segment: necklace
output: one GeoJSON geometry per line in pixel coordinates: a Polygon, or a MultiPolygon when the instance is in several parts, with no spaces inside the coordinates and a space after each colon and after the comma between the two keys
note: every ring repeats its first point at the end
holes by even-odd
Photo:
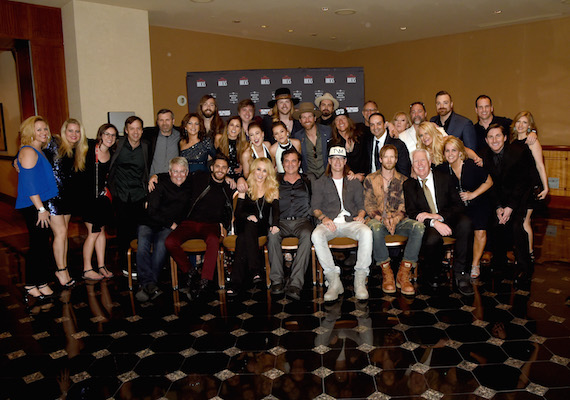
{"type": "Polygon", "coordinates": [[[285,145],[280,144],[282,143],[278,143],[280,148],[284,150],[287,150],[292,147],[292,144],[290,140],[287,141],[289,142],[285,145]]]}
{"type": "Polygon", "coordinates": [[[263,208],[265,204],[265,198],[264,196],[260,199],[262,199],[262,203],[260,208],[259,201],[259,199],[255,201],[256,206],[258,210],[259,219],[261,220],[263,217],[263,208]]]}

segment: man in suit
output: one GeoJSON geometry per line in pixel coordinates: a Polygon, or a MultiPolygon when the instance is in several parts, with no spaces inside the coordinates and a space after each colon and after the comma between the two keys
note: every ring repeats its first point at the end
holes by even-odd
{"type": "Polygon", "coordinates": [[[316,119],[321,115],[321,111],[315,109],[312,103],[308,102],[300,103],[298,110],[293,113],[293,117],[301,123],[302,129],[298,130],[292,134],[292,137],[301,140],[302,170],[311,180],[315,180],[321,177],[324,173],[327,166],[327,144],[331,137],[331,128],[325,125],[317,124],[316,119]]]}
{"type": "Polygon", "coordinates": [[[116,150],[111,158],[108,182],[116,217],[117,237],[120,265],[126,273],[126,254],[132,240],[136,238],[139,221],[144,214],[144,204],[146,200],[150,166],[149,147],[148,142],[141,140],[143,132],[143,120],[136,116],[130,116],[125,122],[125,135],[118,140],[116,150]]]}
{"type": "Polygon", "coordinates": [[[478,151],[476,134],[472,122],[467,118],[458,114],[453,111],[453,102],[450,94],[445,91],[441,91],[436,94],[436,107],[438,115],[431,118],[430,121],[435,123],[439,126],[444,128],[445,132],[450,135],[456,136],[464,142],[465,147],[469,148],[476,152],[478,151]]]}
{"type": "Polygon", "coordinates": [[[362,185],[358,179],[349,180],[346,153],[346,148],[339,146],[332,146],[329,152],[327,169],[324,175],[314,183],[311,204],[313,215],[319,221],[311,237],[319,262],[323,269],[328,285],[328,289],[324,296],[324,301],[334,301],[344,290],[340,277],[340,268],[335,266],[331,251],[328,245],[328,241],[337,237],[348,237],[358,241],[357,261],[354,270],[354,285],[355,297],[360,300],[368,299],[369,294],[366,288],[366,280],[371,262],[372,250],[372,233],[369,227],[363,222],[366,215],[362,185]]]}
{"type": "Polygon", "coordinates": [[[494,182],[490,192],[493,206],[496,210],[496,216],[490,230],[490,238],[489,242],[492,246],[493,256],[492,264],[496,267],[503,268],[508,262],[506,257],[508,237],[512,235],[516,262],[515,283],[522,285],[526,284],[532,274],[532,264],[529,247],[528,236],[523,226],[531,193],[530,167],[534,164],[534,160],[527,145],[516,143],[506,144],[507,136],[502,125],[494,124],[489,127],[486,139],[487,144],[491,150],[485,157],[484,164],[488,170],[494,182]]]}
{"type": "Polygon", "coordinates": [[[443,237],[452,235],[456,238],[454,257],[453,273],[458,290],[465,295],[473,295],[473,289],[469,279],[470,268],[470,252],[472,248],[472,222],[463,212],[463,204],[449,174],[436,170],[432,171],[429,153],[423,149],[417,149],[412,152],[412,167],[418,179],[409,179],[404,182],[404,191],[405,205],[409,218],[415,219],[425,225],[425,231],[422,243],[422,250],[424,257],[424,269],[423,274],[432,286],[437,287],[441,273],[441,263],[444,254],[443,247],[443,237]]]}
{"type": "Polygon", "coordinates": [[[409,178],[411,170],[411,164],[408,151],[406,145],[399,139],[391,137],[388,132],[383,114],[377,112],[370,115],[369,120],[369,125],[372,136],[362,140],[366,140],[366,152],[368,159],[368,173],[377,171],[381,169],[380,149],[385,145],[389,144],[395,146],[397,150],[397,158],[396,171],[409,178]]]}

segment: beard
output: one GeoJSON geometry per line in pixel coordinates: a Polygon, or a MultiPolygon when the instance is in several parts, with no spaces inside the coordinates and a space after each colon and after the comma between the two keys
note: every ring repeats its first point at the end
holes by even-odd
{"type": "Polygon", "coordinates": [[[332,115],[332,111],[329,111],[328,109],[321,112],[321,113],[323,117],[328,117],[332,115]]]}
{"type": "Polygon", "coordinates": [[[209,118],[213,116],[215,111],[214,110],[206,109],[207,110],[202,110],[202,112],[204,116],[204,117],[209,118]]]}
{"type": "Polygon", "coordinates": [[[444,116],[448,114],[451,110],[448,110],[443,108],[439,108],[437,111],[440,116],[444,116]]]}

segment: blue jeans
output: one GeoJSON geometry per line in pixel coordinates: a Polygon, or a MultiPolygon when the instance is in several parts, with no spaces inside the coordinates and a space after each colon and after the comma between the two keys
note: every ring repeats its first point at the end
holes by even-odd
{"type": "MultiPolygon", "coordinates": [[[[422,243],[422,239],[425,229],[424,224],[408,218],[405,218],[396,225],[395,234],[408,237],[404,252],[403,259],[412,262],[417,262],[422,243]]],[[[371,219],[368,223],[368,225],[372,231],[373,239],[373,253],[374,261],[379,264],[389,259],[389,253],[385,241],[385,236],[390,235],[383,223],[375,219],[371,219]]]]}
{"type": "Polygon", "coordinates": [[[166,258],[167,252],[165,245],[165,241],[168,236],[172,232],[170,228],[152,228],[146,225],[140,225],[138,228],[138,249],[136,257],[137,265],[137,271],[139,283],[142,288],[150,283],[157,283],[159,274],[162,266],[166,258]]]}

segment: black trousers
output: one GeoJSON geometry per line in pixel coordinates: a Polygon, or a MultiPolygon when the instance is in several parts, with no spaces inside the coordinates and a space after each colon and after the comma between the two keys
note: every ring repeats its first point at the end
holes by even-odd
{"type": "Polygon", "coordinates": [[[28,286],[37,286],[48,282],[54,265],[54,258],[50,239],[52,234],[50,227],[43,228],[36,224],[38,220],[38,212],[34,205],[20,210],[24,217],[29,234],[29,250],[25,258],[25,281],[28,286]]]}
{"type": "Polygon", "coordinates": [[[242,231],[238,236],[236,240],[235,259],[232,267],[231,280],[233,288],[239,290],[248,276],[262,275],[262,254],[258,244],[258,237],[267,235],[267,231],[263,229],[261,224],[246,220],[242,231]]]}
{"type": "Polygon", "coordinates": [[[132,240],[137,238],[137,230],[142,218],[144,214],[144,199],[137,201],[123,201],[116,197],[113,200],[113,204],[116,220],[117,241],[118,245],[119,261],[120,267],[126,269],[127,261],[126,255],[132,240]]]}
{"type": "MultiPolygon", "coordinates": [[[[453,271],[456,276],[462,273],[469,273],[472,254],[473,240],[473,229],[471,219],[465,215],[461,214],[443,222],[452,228],[452,237],[456,239],[454,250],[454,256],[453,271]]],[[[437,276],[441,273],[442,262],[444,254],[443,242],[443,238],[435,228],[429,227],[425,230],[422,242],[422,252],[424,260],[424,269],[423,273],[427,278],[437,276]]]]}
{"type": "Polygon", "coordinates": [[[489,231],[489,241],[493,255],[493,265],[497,268],[504,268],[508,263],[507,252],[511,246],[511,242],[514,247],[514,254],[517,262],[516,267],[517,271],[532,274],[532,265],[529,246],[528,235],[523,226],[527,211],[525,207],[513,210],[509,221],[505,224],[499,224],[496,214],[491,221],[491,225],[489,231]]]}

